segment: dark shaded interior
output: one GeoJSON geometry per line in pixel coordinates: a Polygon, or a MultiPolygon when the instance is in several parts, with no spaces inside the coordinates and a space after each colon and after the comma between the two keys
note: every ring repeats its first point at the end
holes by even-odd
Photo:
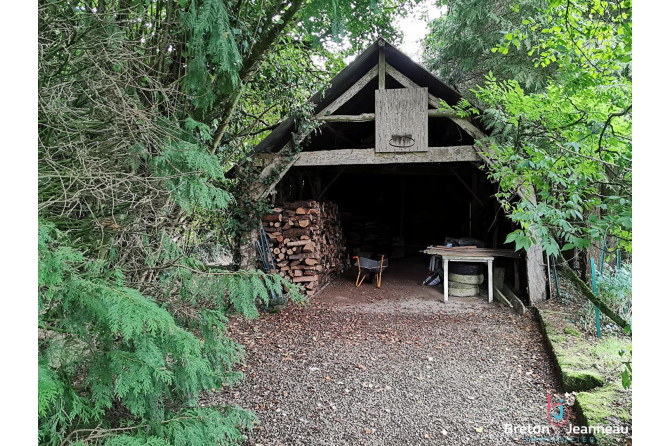
{"type": "Polygon", "coordinates": [[[331,201],[337,203],[342,214],[342,223],[345,233],[362,226],[374,224],[379,234],[374,242],[348,237],[350,248],[359,248],[379,254],[391,255],[393,238],[403,238],[407,253],[418,251],[431,244],[443,244],[445,237],[470,237],[482,240],[489,247],[502,249],[505,236],[513,230],[511,221],[505,218],[494,196],[495,186],[488,181],[485,174],[472,163],[444,163],[418,164],[400,164],[353,166],[304,167],[291,169],[278,186],[277,201],[310,200],[331,201]]]}
{"type": "MultiPolygon", "coordinates": [[[[427,268],[429,257],[421,252],[431,245],[443,245],[447,237],[457,239],[465,237],[481,240],[487,248],[514,249],[513,245],[504,243],[506,236],[515,229],[514,223],[506,217],[495,197],[497,185],[490,182],[483,171],[474,162],[432,163],[301,167],[292,167],[277,186],[276,202],[304,200],[331,201],[338,205],[348,253],[378,259],[383,255],[392,261],[415,262],[427,268]]],[[[499,256],[495,265],[505,267],[507,281],[513,282],[514,260],[499,256]]],[[[516,262],[521,278],[525,278],[525,262],[516,262]]],[[[525,279],[522,284],[520,291],[525,290],[525,279]]]]}

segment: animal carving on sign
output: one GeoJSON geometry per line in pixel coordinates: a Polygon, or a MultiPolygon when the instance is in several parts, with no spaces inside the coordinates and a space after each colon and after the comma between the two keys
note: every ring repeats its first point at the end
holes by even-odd
{"type": "Polygon", "coordinates": [[[393,147],[405,148],[409,148],[415,145],[415,141],[410,134],[393,134],[389,141],[389,145],[393,147]]]}

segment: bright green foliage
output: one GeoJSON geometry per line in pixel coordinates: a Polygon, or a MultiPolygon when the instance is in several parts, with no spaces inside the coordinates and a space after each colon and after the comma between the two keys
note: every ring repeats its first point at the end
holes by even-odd
{"type": "MultiPolygon", "coordinates": [[[[477,100],[485,110],[482,120],[492,131],[490,146],[493,150],[491,177],[502,185],[499,197],[512,218],[521,228],[507,238],[519,248],[527,248],[537,238],[548,254],[558,254],[560,249],[585,248],[595,239],[602,239],[605,234],[619,237],[625,249],[630,250],[632,224],[631,199],[632,163],[631,120],[632,100],[630,67],[631,31],[630,2],[572,2],[552,4],[540,17],[525,19],[501,39],[494,51],[504,53],[530,43],[528,58],[538,67],[554,68],[553,72],[546,80],[546,89],[536,93],[527,93],[516,79],[499,81],[494,75],[487,76],[486,83],[475,90],[477,100]],[[534,189],[538,202],[514,200],[519,187],[534,189]]],[[[512,11],[519,13],[519,5],[511,4],[512,11]]]]}
{"type": "Polygon", "coordinates": [[[540,18],[547,5],[547,1],[525,0],[455,0],[441,3],[447,4],[447,13],[430,23],[430,32],[426,39],[424,57],[427,67],[439,75],[446,83],[456,86],[467,99],[474,99],[471,89],[484,84],[486,75],[491,71],[498,78],[503,80],[516,79],[528,93],[544,89],[549,74],[553,72],[555,67],[536,69],[526,54],[538,40],[532,35],[523,40],[514,40],[512,31],[521,25],[525,27],[530,19],[540,18]],[[511,40],[514,45],[508,49],[492,51],[503,40],[511,40]]]}
{"type": "Polygon", "coordinates": [[[185,77],[183,81],[186,87],[186,91],[193,96],[195,106],[200,109],[207,110],[211,109],[216,98],[232,92],[240,83],[239,72],[242,66],[242,58],[239,53],[234,36],[234,32],[231,28],[226,3],[219,0],[203,0],[201,5],[192,0],[190,2],[182,1],[183,4],[190,3],[188,8],[184,12],[180,12],[181,22],[187,35],[187,54],[189,62],[185,77]]]}
{"type": "Polygon", "coordinates": [[[619,351],[619,355],[624,359],[623,364],[624,369],[622,372],[622,385],[624,389],[629,389],[632,385],[632,342],[627,349],[623,349],[619,351]]]}
{"type": "MultiPolygon", "coordinates": [[[[597,293],[599,298],[606,303],[607,306],[625,319],[628,324],[632,324],[633,304],[632,264],[624,264],[618,271],[614,271],[606,265],[603,269],[602,274],[598,273],[597,288],[597,293]]],[[[595,324],[595,309],[590,301],[585,304],[585,325],[594,330],[595,324]]]]}
{"type": "Polygon", "coordinates": [[[221,168],[217,157],[204,151],[200,145],[181,142],[172,147],[165,148],[160,155],[155,157],[151,162],[156,176],[165,178],[164,186],[178,205],[188,213],[196,209],[210,210],[225,209],[232,199],[231,195],[219,185],[225,185],[227,181],[221,168]]]}
{"type": "Polygon", "coordinates": [[[180,407],[192,404],[200,391],[232,384],[239,376],[231,367],[242,359],[242,349],[226,337],[225,329],[226,319],[220,311],[204,310],[199,318],[202,339],[180,325],[168,311],[134,289],[124,286],[122,273],[100,261],[86,261],[81,253],[67,246],[68,241],[51,225],[41,223],[39,238],[39,307],[40,347],[39,390],[40,440],[47,444],[59,444],[70,428],[84,429],[83,437],[107,430],[113,436],[115,420],[109,417],[109,411],[123,407],[134,420],[130,425],[139,431],[166,434],[178,444],[190,444],[184,431],[195,433],[224,441],[242,439],[239,428],[248,425],[254,418],[238,409],[230,409],[226,416],[214,409],[198,410],[211,426],[202,426],[195,412],[180,407]],[[170,421],[181,417],[190,417],[188,422],[170,421]]]}
{"type": "Polygon", "coordinates": [[[320,45],[331,40],[340,43],[345,37],[351,46],[350,55],[360,52],[376,38],[381,36],[392,42],[397,41],[401,33],[393,27],[392,23],[394,18],[405,15],[419,0],[406,1],[398,0],[354,0],[350,2],[343,2],[339,0],[310,1],[301,13],[302,22],[300,28],[311,40],[320,45]]]}

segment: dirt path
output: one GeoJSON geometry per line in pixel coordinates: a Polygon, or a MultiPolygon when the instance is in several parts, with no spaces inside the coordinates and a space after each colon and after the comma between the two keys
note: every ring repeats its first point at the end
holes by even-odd
{"type": "MultiPolygon", "coordinates": [[[[206,397],[207,403],[236,404],[255,411],[261,423],[250,435],[250,445],[330,445],[353,444],[381,445],[434,444],[500,445],[527,443],[529,435],[504,433],[504,424],[550,426],[546,416],[547,392],[556,391],[558,385],[536,322],[529,316],[520,317],[506,309],[477,298],[451,300],[445,306],[440,292],[390,274],[380,290],[367,283],[357,290],[349,277],[337,280],[303,309],[291,307],[278,314],[264,315],[255,321],[233,320],[230,327],[232,335],[246,347],[248,357],[244,381],[232,388],[206,397]]],[[[552,426],[552,435],[562,434],[552,426]]]]}

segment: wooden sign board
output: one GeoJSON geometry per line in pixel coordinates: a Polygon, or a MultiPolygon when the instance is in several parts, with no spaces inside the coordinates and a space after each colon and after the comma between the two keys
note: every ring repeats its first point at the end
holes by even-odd
{"type": "Polygon", "coordinates": [[[375,119],[376,137],[375,152],[424,152],[428,150],[428,88],[404,88],[402,89],[384,89],[375,91],[375,119]]]}

